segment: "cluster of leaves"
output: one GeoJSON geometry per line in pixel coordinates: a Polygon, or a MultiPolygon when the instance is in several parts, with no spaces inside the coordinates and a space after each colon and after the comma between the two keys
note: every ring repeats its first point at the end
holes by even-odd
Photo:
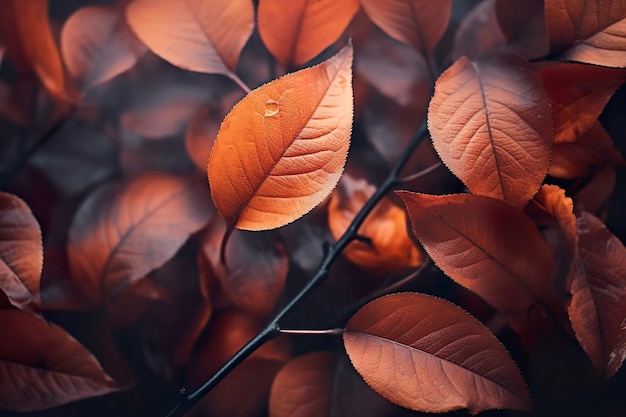
{"type": "Polygon", "coordinates": [[[626,248],[604,224],[616,199],[617,171],[626,162],[599,118],[613,95],[626,81],[626,3],[607,0],[483,0],[479,2],[414,0],[259,0],[134,0],[105,5],[41,0],[0,1],[0,147],[0,268],[0,409],[54,415],[162,414],[181,415],[198,402],[191,414],[243,416],[398,415],[466,409],[471,415],[490,409],[533,410],[542,415],[567,390],[567,399],[614,379],[626,356],[626,248]],[[575,383],[552,395],[540,389],[552,381],[575,383]],[[517,350],[517,364],[494,334],[508,336],[507,347],[517,350]],[[389,294],[400,287],[420,291],[389,294]]]}

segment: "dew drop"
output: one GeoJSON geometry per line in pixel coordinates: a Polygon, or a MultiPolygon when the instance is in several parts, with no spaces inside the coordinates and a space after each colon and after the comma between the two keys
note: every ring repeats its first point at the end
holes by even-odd
{"type": "Polygon", "coordinates": [[[270,117],[276,115],[279,111],[279,103],[271,99],[268,99],[265,105],[265,115],[266,117],[270,117]]]}

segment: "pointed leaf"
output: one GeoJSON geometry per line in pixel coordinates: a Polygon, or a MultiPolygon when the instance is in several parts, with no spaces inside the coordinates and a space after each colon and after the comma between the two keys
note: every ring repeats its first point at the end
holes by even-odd
{"type": "Polygon", "coordinates": [[[435,263],[452,279],[476,293],[501,312],[515,316],[525,317],[529,311],[537,302],[550,298],[552,270],[552,250],[541,236],[537,228],[525,214],[496,199],[474,195],[456,195],[436,196],[400,191],[396,193],[404,200],[413,227],[413,231],[435,263]]]}
{"type": "Polygon", "coordinates": [[[473,414],[489,409],[505,408],[523,410],[530,410],[530,398],[524,381],[515,364],[504,347],[486,327],[467,313],[448,301],[417,293],[400,293],[379,298],[371,302],[358,311],[347,324],[344,339],[346,350],[354,366],[372,388],[392,402],[414,410],[426,412],[445,412],[466,408],[473,414]]]}
{"type": "Polygon", "coordinates": [[[147,50],[126,24],[124,17],[114,9],[96,6],[87,6],[76,11],[66,22],[61,33],[61,49],[65,63],[69,72],[76,80],[79,89],[85,91],[96,85],[107,81],[124,72],[134,66],[147,50]]]}
{"type": "Polygon", "coordinates": [[[434,145],[441,158],[451,171],[464,182],[473,193],[486,195],[500,199],[521,209],[537,191],[548,170],[551,154],[553,130],[550,103],[540,80],[526,60],[514,54],[502,53],[483,57],[471,62],[463,57],[445,71],[436,83],[435,92],[429,106],[428,124],[434,145]]]}
{"type": "Polygon", "coordinates": [[[268,49],[272,54],[286,69],[303,64],[315,57],[332,44],[338,40],[359,8],[359,0],[319,0],[315,1],[301,0],[282,1],[278,0],[263,0],[259,2],[258,15],[258,28],[261,38],[268,49]]]}
{"type": "Polygon", "coordinates": [[[0,346],[0,408],[23,412],[42,410],[86,398],[103,395],[119,390],[120,386],[106,374],[94,356],[75,339],[59,327],[17,310],[0,310],[0,337],[3,341],[0,346]]]}
{"type": "Polygon", "coordinates": [[[40,289],[40,280],[42,271],[43,259],[42,234],[38,223],[28,206],[20,199],[12,194],[0,193],[0,292],[4,292],[11,304],[27,312],[38,314],[41,310],[40,289]]]}
{"type": "Polygon", "coordinates": [[[409,45],[424,53],[432,53],[434,49],[446,30],[449,22],[452,10],[452,0],[442,0],[434,2],[427,0],[388,0],[384,1],[372,0],[362,0],[362,7],[373,22],[391,37],[409,45]]]}
{"type": "Polygon", "coordinates": [[[129,24],[138,37],[156,54],[176,66],[193,71],[224,74],[238,81],[237,77],[234,73],[240,53],[251,35],[254,25],[254,8],[251,0],[199,0],[181,1],[159,0],[134,0],[127,6],[126,15],[129,24]]]}
{"type": "Polygon", "coordinates": [[[626,285],[626,249],[620,240],[611,233],[598,218],[584,211],[578,216],[577,223],[579,238],[579,257],[575,263],[570,280],[570,292],[572,296],[568,306],[568,312],[576,337],[599,373],[607,379],[612,377],[621,366],[626,356],[626,285]]]}
{"type": "Polygon", "coordinates": [[[353,112],[352,86],[351,80],[352,47],[350,43],[335,56],[322,64],[284,76],[253,91],[235,106],[223,121],[209,160],[208,173],[213,201],[230,229],[234,226],[248,230],[260,230],[276,228],[298,219],[322,202],[337,184],[345,163],[349,145],[353,112]]]}
{"type": "Polygon", "coordinates": [[[496,5],[496,0],[484,0],[477,5],[468,13],[464,16],[457,29],[455,34],[452,57],[455,60],[465,55],[468,59],[474,59],[488,50],[506,44],[506,39],[498,23],[495,7],[496,5]]]}
{"type": "Polygon", "coordinates": [[[126,286],[138,280],[173,257],[190,235],[205,226],[212,213],[207,190],[200,183],[179,177],[153,173],[126,182],[108,184],[98,189],[83,202],[69,230],[68,256],[71,276],[92,304],[108,303],[111,297],[117,297],[126,286]]]}

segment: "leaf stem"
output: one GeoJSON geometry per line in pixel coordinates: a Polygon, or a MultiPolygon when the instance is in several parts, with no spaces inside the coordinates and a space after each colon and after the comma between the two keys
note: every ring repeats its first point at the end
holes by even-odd
{"type": "Polygon", "coordinates": [[[248,94],[251,92],[251,88],[240,79],[237,75],[233,74],[232,74],[230,78],[247,94],[248,94]]]}
{"type": "Polygon", "coordinates": [[[443,166],[442,162],[438,162],[416,173],[402,178],[397,181],[400,183],[407,183],[420,178],[430,173],[443,166]]]}
{"type": "Polygon", "coordinates": [[[303,329],[305,330],[295,329],[281,329],[279,330],[281,334],[300,335],[342,335],[346,329],[340,328],[331,328],[333,329],[315,330],[309,330],[303,329]]]}

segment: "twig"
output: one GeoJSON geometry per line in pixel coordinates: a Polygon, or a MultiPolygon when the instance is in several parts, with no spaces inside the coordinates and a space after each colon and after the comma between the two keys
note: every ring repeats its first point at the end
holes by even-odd
{"type": "Polygon", "coordinates": [[[400,179],[399,180],[400,183],[407,183],[414,180],[418,179],[430,173],[443,166],[442,162],[438,162],[414,174],[404,177],[400,179]]]}
{"type": "Polygon", "coordinates": [[[301,335],[342,335],[345,330],[341,328],[334,328],[330,329],[319,330],[315,330],[285,329],[280,329],[280,334],[301,335]]]}

